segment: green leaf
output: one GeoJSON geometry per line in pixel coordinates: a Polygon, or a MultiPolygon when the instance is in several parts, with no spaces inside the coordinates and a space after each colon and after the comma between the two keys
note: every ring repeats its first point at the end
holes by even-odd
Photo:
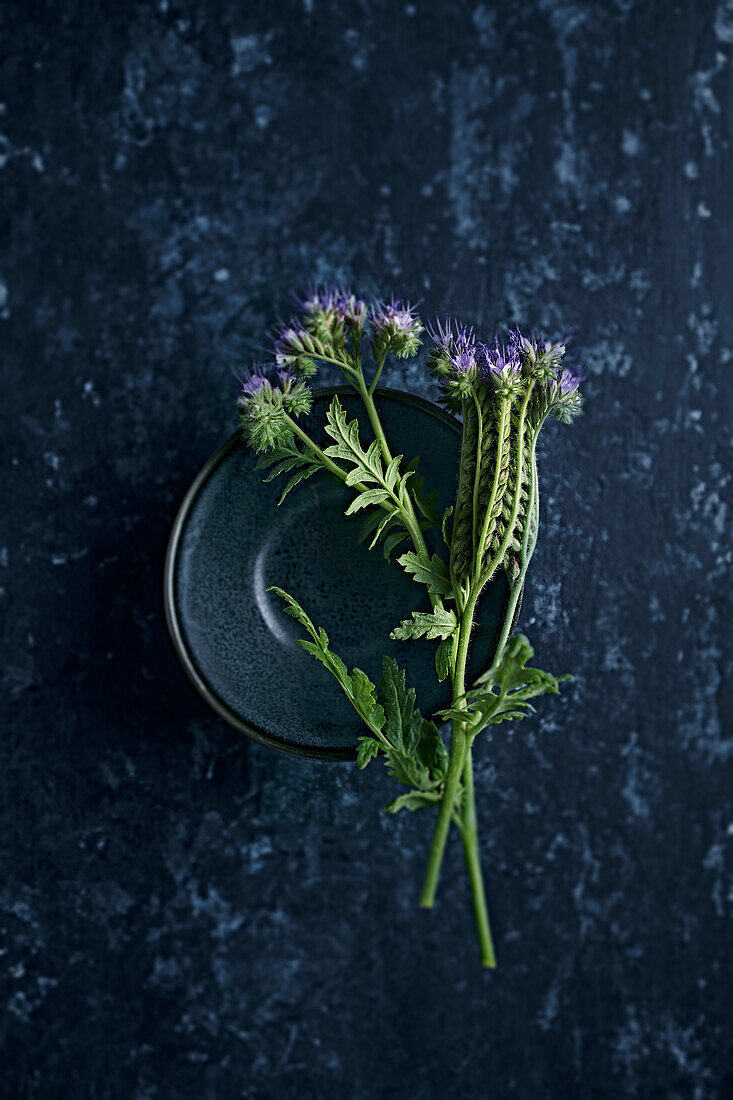
{"type": "Polygon", "coordinates": [[[318,464],[314,464],[298,471],[291,477],[281,495],[278,502],[278,506],[282,504],[288,493],[297,485],[323,468],[318,464]]]}
{"type": "Polygon", "coordinates": [[[395,486],[399,479],[399,465],[402,459],[402,455],[394,456],[386,469],[385,476],[385,483],[390,490],[394,490],[395,486]]]}
{"type": "Polygon", "coordinates": [[[389,561],[392,553],[408,536],[407,532],[403,530],[399,530],[390,535],[385,541],[383,551],[385,559],[389,561]]]}
{"type": "Polygon", "coordinates": [[[418,475],[419,456],[415,456],[406,467],[406,473],[412,475],[410,487],[413,498],[418,509],[428,522],[428,527],[439,527],[441,520],[437,512],[438,502],[438,492],[434,491],[426,495],[423,491],[424,478],[418,475]]]}
{"type": "Polygon", "coordinates": [[[426,807],[435,806],[441,802],[441,793],[438,791],[418,791],[410,791],[397,797],[384,808],[388,813],[396,813],[403,809],[413,811],[419,808],[426,807]]]}
{"type": "Polygon", "coordinates": [[[372,738],[368,737],[359,737],[359,747],[357,753],[357,764],[360,769],[364,769],[372,759],[377,756],[380,748],[379,742],[372,738]]]}
{"type": "Polygon", "coordinates": [[[262,480],[267,484],[277,477],[295,467],[299,466],[303,461],[303,457],[299,455],[295,455],[286,458],[272,468],[262,480]]]}
{"type": "Polygon", "coordinates": [[[435,661],[436,672],[439,682],[445,681],[451,670],[453,643],[452,637],[448,637],[441,642],[436,652],[435,661]]]}
{"type": "Polygon", "coordinates": [[[534,710],[529,700],[547,693],[558,694],[560,682],[573,677],[556,677],[539,669],[526,667],[526,663],[533,655],[533,649],[524,635],[518,633],[509,640],[496,664],[479,678],[479,687],[470,690],[456,700],[451,708],[438,712],[444,719],[467,722],[470,735],[475,735],[489,725],[509,720],[521,720],[534,710]],[[464,703],[465,709],[454,705],[458,702],[464,703]]]}
{"type": "Polygon", "coordinates": [[[432,612],[412,612],[412,618],[403,622],[391,632],[390,637],[394,640],[406,640],[425,636],[429,639],[447,639],[454,633],[458,625],[456,616],[453,610],[439,607],[432,612]]]}
{"type": "Polygon", "coordinates": [[[286,605],[285,611],[303,625],[312,640],[297,639],[298,646],[321,662],[335,677],[357,711],[373,733],[378,734],[385,720],[383,708],[376,696],[376,687],[362,670],[355,668],[350,672],[341,658],[331,650],[328,636],[323,628],[316,628],[304,610],[292,596],[277,586],[271,586],[267,591],[273,591],[282,598],[286,605]]]}
{"type": "Polygon", "coordinates": [[[423,720],[421,714],[415,707],[415,693],[414,688],[406,690],[404,670],[400,670],[394,659],[386,656],[383,659],[383,669],[379,692],[379,699],[385,714],[385,723],[382,732],[392,745],[409,756],[414,749],[420,734],[423,720]]]}
{"type": "Polygon", "coordinates": [[[398,561],[405,571],[413,575],[415,580],[419,583],[425,584],[431,594],[447,596],[453,595],[447,566],[437,554],[433,554],[432,558],[428,559],[427,555],[409,551],[401,556],[398,561]]]}
{"type": "Polygon", "coordinates": [[[356,420],[347,422],[345,413],[339,401],[338,396],[334,396],[327,414],[326,432],[334,440],[334,444],[326,448],[324,452],[328,457],[349,461],[354,467],[349,476],[355,479],[347,483],[353,484],[357,481],[375,481],[384,486],[384,470],[380,444],[375,440],[365,453],[359,437],[359,426],[356,420]]]}
{"type": "Polygon", "coordinates": [[[417,754],[420,761],[429,771],[433,779],[444,779],[447,772],[449,760],[449,754],[439,730],[435,723],[424,719],[418,746],[417,754]]]}
{"type": "Polygon", "coordinates": [[[376,527],[382,523],[384,517],[382,511],[375,511],[368,514],[363,521],[359,532],[358,539],[359,543],[363,542],[369,537],[376,527]]]}
{"type": "Polygon", "coordinates": [[[385,515],[384,516],[379,523],[377,530],[369,546],[370,550],[374,548],[388,525],[396,519],[395,513],[392,512],[385,515]]]}
{"type": "Polygon", "coordinates": [[[344,515],[350,515],[361,509],[370,505],[380,504],[389,499],[389,495],[387,491],[383,489],[366,489],[355,497],[345,511],[344,515]]]}

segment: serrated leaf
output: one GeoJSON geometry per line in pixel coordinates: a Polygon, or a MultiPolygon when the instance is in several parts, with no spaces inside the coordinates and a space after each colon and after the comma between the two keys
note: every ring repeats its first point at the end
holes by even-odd
{"type": "Polygon", "coordinates": [[[293,488],[323,468],[315,464],[298,471],[291,477],[280,497],[278,502],[278,506],[282,504],[287,495],[293,488]]]}
{"type": "Polygon", "coordinates": [[[385,656],[383,660],[383,669],[379,692],[379,700],[385,713],[385,723],[382,731],[392,745],[409,756],[414,749],[421,730],[423,720],[420,712],[415,709],[415,688],[406,689],[404,672],[392,658],[385,656]]]}
{"type": "Polygon", "coordinates": [[[397,455],[391,460],[385,472],[385,483],[390,490],[393,490],[399,478],[399,465],[402,459],[403,455],[397,455]]]}
{"type": "Polygon", "coordinates": [[[377,756],[380,748],[379,742],[372,738],[368,737],[361,737],[359,740],[359,746],[357,752],[357,764],[360,769],[364,769],[372,759],[377,756]]]}
{"type": "Polygon", "coordinates": [[[320,661],[335,677],[359,714],[374,734],[378,735],[385,720],[383,708],[377,697],[377,689],[362,670],[356,668],[350,673],[342,659],[331,650],[328,636],[323,628],[316,628],[304,610],[292,596],[277,586],[272,586],[267,591],[274,591],[286,604],[284,610],[304,626],[311,639],[297,639],[297,645],[320,661]]]}
{"type": "Polygon", "coordinates": [[[262,482],[269,483],[282,474],[288,472],[289,470],[302,464],[304,460],[303,456],[291,456],[283,460],[268,471],[267,475],[263,477],[262,482]]]}
{"type": "Polygon", "coordinates": [[[433,554],[432,558],[428,559],[427,555],[409,551],[401,556],[398,561],[406,572],[413,575],[415,581],[426,585],[430,593],[435,595],[448,596],[453,595],[447,566],[437,554],[433,554]]]}
{"type": "Polygon", "coordinates": [[[558,694],[560,682],[571,677],[555,677],[538,669],[526,667],[526,663],[533,655],[532,647],[524,635],[519,634],[512,637],[505,647],[498,662],[480,678],[480,686],[472,689],[454,701],[454,705],[438,713],[446,720],[456,720],[467,723],[470,734],[474,736],[489,725],[509,720],[520,720],[534,710],[530,700],[544,693],[558,694]],[[463,703],[465,708],[457,707],[455,703],[463,703]]]}
{"type": "Polygon", "coordinates": [[[389,495],[385,489],[367,489],[356,496],[349,505],[344,514],[348,516],[365,507],[372,505],[378,505],[389,499],[389,495]]]}
{"type": "Polygon", "coordinates": [[[412,618],[403,622],[391,632],[390,637],[394,640],[407,640],[411,638],[427,637],[430,641],[438,638],[447,639],[454,633],[458,625],[456,616],[453,610],[439,607],[432,612],[412,612],[412,618]]]}

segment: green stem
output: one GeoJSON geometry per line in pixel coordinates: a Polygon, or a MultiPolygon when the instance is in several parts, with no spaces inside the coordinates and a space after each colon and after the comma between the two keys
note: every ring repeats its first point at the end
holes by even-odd
{"type": "MultiPolygon", "coordinates": [[[[295,420],[285,413],[285,419],[296,436],[302,440],[308,448],[330,472],[336,475],[340,480],[345,481],[346,477],[346,473],[326,455],[322,450],[299,426],[295,420]]],[[[357,484],[356,489],[362,490],[366,487],[357,484]]]]}
{"type": "MultiPolygon", "coordinates": [[[[374,381],[371,387],[367,387],[361,371],[356,380],[356,386],[363,400],[376,438],[379,442],[385,462],[389,464],[393,457],[386,438],[373,397],[374,381]]],[[[409,488],[405,492],[401,492],[402,512],[405,524],[418,554],[428,557],[427,547],[413,503],[409,488]]],[[[434,609],[444,606],[440,596],[431,595],[431,603],[434,609]]],[[[375,377],[376,382],[384,362],[384,356],[375,377]]]]}
{"type": "Polygon", "coordinates": [[[386,358],[386,350],[377,366],[377,370],[368,390],[369,396],[373,395],[378,383],[386,358]]]}
{"type": "MultiPolygon", "coordinates": [[[[430,909],[433,905],[443,856],[465,758],[467,741],[463,721],[453,720],[450,758],[443,795],[433,835],[420,902],[421,907],[430,909]]],[[[465,673],[468,649],[478,593],[472,592],[469,596],[461,621],[459,641],[453,680],[453,705],[459,709],[465,709],[465,704],[462,700],[465,690],[465,673]]]]}
{"type": "Polygon", "coordinates": [[[482,965],[495,969],[496,960],[489,920],[478,846],[478,832],[475,805],[472,758],[472,747],[470,742],[467,747],[464,771],[464,785],[466,808],[460,830],[470,880],[479,939],[482,965]]]}

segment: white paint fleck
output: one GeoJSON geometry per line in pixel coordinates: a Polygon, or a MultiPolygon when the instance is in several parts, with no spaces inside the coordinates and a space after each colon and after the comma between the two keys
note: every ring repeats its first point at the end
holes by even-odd
{"type": "Polygon", "coordinates": [[[257,34],[243,36],[235,36],[229,41],[234,55],[234,59],[230,71],[232,76],[238,76],[252,71],[259,65],[272,63],[265,44],[257,34]]]}
{"type": "Polygon", "coordinates": [[[228,269],[224,267],[218,269],[214,272],[213,277],[214,281],[218,283],[223,283],[228,281],[230,277],[230,273],[228,269]]]}
{"type": "Polygon", "coordinates": [[[637,156],[641,148],[641,143],[640,139],[636,133],[628,129],[624,129],[622,137],[621,147],[624,154],[631,157],[637,156]]]}
{"type": "Polygon", "coordinates": [[[628,213],[631,208],[631,202],[624,196],[619,195],[614,200],[614,206],[619,213],[628,213]]]}
{"type": "Polygon", "coordinates": [[[719,40],[727,44],[733,44],[733,0],[723,0],[717,10],[714,23],[714,30],[716,35],[719,40]]]}
{"type": "Polygon", "coordinates": [[[691,179],[695,179],[699,177],[699,169],[697,163],[693,161],[688,161],[684,167],[684,172],[687,178],[691,179]]]}
{"type": "Polygon", "coordinates": [[[701,201],[697,207],[697,213],[700,218],[708,218],[712,216],[712,213],[705,203],[701,201]]]}
{"type": "Polygon", "coordinates": [[[267,128],[271,121],[273,116],[272,108],[266,104],[259,104],[254,111],[254,117],[255,123],[259,129],[263,130],[267,128]]]}

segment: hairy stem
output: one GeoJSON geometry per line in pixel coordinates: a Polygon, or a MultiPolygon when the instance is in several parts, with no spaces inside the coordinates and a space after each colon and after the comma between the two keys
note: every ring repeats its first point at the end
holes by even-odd
{"type": "Polygon", "coordinates": [[[378,383],[386,358],[386,350],[377,365],[377,368],[373,379],[368,389],[369,396],[373,395],[378,383]]]}
{"type": "MultiPolygon", "coordinates": [[[[285,413],[285,419],[293,432],[307,447],[318,459],[323,465],[327,469],[341,480],[345,481],[346,477],[346,473],[324,453],[320,447],[302,430],[295,420],[285,413]]],[[[355,486],[359,491],[363,491],[365,487],[362,485],[355,486]]]]}
{"type": "Polygon", "coordinates": [[[460,830],[462,838],[465,857],[468,869],[480,946],[482,965],[491,968],[496,967],[496,960],[489,920],[478,846],[478,831],[475,804],[472,759],[472,747],[470,742],[467,746],[464,770],[464,795],[466,806],[460,830]]]}
{"type": "MultiPolygon", "coordinates": [[[[360,371],[356,381],[357,388],[363,400],[376,438],[380,444],[385,463],[391,462],[393,457],[386,438],[373,397],[374,381],[368,390],[363,375],[360,371]]],[[[401,494],[403,519],[418,554],[428,557],[427,547],[414,506],[408,485],[407,491],[401,494]]],[[[433,609],[443,608],[441,596],[431,595],[430,599],[433,609]]],[[[375,381],[379,376],[385,357],[383,357],[379,365],[375,381]]]]}
{"type": "MultiPolygon", "coordinates": [[[[421,907],[430,909],[433,905],[443,856],[465,758],[467,740],[463,721],[454,720],[452,726],[450,760],[443,794],[432,840],[420,902],[421,907]]],[[[468,650],[477,597],[477,593],[472,592],[468,598],[461,621],[458,648],[453,678],[453,705],[458,709],[465,709],[465,703],[462,698],[465,692],[465,673],[468,650]]]]}

